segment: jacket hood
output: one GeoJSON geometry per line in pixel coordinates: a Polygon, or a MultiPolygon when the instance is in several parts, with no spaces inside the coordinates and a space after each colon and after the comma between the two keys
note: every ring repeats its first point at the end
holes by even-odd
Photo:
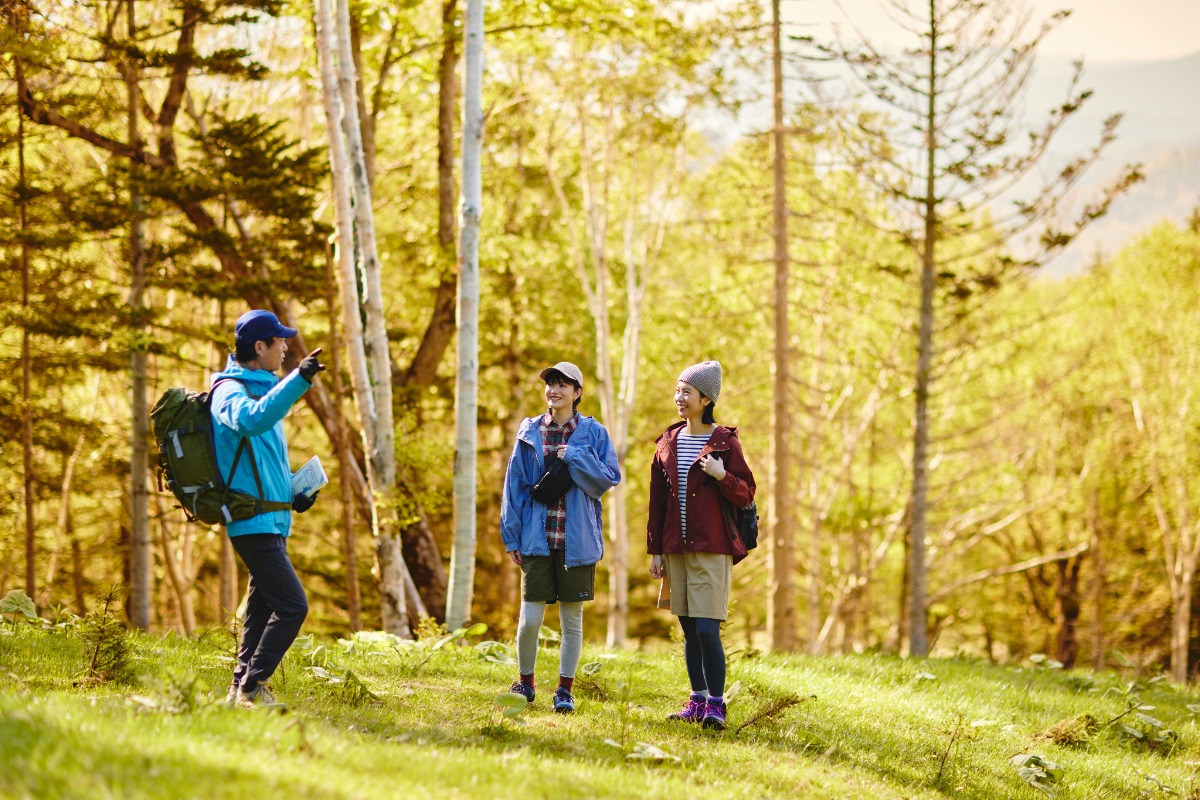
{"type": "MultiPolygon", "coordinates": [[[[714,428],[710,442],[714,449],[717,449],[731,438],[738,438],[738,427],[729,427],[717,424],[714,428]]],[[[686,426],[686,421],[679,421],[671,425],[656,438],[656,443],[676,438],[679,431],[686,426]]]]}
{"type": "Polygon", "coordinates": [[[273,373],[259,369],[248,369],[239,363],[231,353],[228,357],[226,366],[223,371],[213,373],[211,377],[210,388],[218,379],[231,378],[239,380],[263,390],[260,394],[264,394],[277,384],[280,379],[273,373]]]}

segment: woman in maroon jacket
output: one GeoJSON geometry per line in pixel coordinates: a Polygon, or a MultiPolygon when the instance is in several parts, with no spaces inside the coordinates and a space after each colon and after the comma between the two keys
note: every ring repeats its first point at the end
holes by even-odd
{"type": "Polygon", "coordinates": [[[663,579],[658,607],[669,608],[679,619],[685,639],[685,660],[692,691],[687,703],[669,718],[702,724],[720,730],[727,724],[724,698],[725,660],[719,625],[727,618],[733,565],[748,554],[732,522],[731,507],[746,507],[754,499],[754,477],[743,456],[736,429],[715,425],[713,410],[721,389],[722,375],[720,362],[709,361],[691,366],[680,375],[675,392],[675,404],[682,421],[671,425],[658,439],[652,467],[647,537],[651,576],[663,579]]]}

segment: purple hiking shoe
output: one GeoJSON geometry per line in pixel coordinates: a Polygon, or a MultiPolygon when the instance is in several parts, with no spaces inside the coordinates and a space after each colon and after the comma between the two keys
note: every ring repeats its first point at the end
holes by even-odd
{"type": "Polygon", "coordinates": [[[705,698],[700,694],[696,693],[692,693],[682,709],[668,716],[668,720],[675,720],[693,723],[700,723],[703,718],[706,706],[705,698]]]}
{"type": "Polygon", "coordinates": [[[723,731],[726,727],[726,704],[722,701],[717,701],[710,698],[706,703],[704,708],[702,720],[703,727],[723,731]]]}

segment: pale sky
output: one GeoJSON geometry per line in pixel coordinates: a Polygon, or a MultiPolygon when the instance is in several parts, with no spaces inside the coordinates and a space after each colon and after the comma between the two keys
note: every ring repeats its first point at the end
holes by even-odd
{"type": "MultiPolygon", "coordinates": [[[[1029,0],[1029,6],[1040,19],[1061,8],[1072,9],[1072,15],[1046,39],[1039,51],[1042,57],[1086,58],[1092,64],[1100,62],[1166,60],[1200,53],[1200,0],[1029,0]]],[[[875,0],[783,0],[784,21],[810,24],[789,26],[789,34],[826,32],[833,21],[843,22],[848,15],[863,32],[880,46],[909,44],[896,38],[894,25],[883,13],[875,0]]]]}

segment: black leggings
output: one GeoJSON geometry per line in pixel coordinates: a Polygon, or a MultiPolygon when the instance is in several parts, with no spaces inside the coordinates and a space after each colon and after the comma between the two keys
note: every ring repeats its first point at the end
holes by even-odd
{"type": "Polygon", "coordinates": [[[710,696],[719,697],[723,696],[726,677],[726,667],[725,656],[720,636],[721,620],[709,618],[680,616],[679,620],[684,634],[685,661],[692,692],[707,691],[710,696]]]}

